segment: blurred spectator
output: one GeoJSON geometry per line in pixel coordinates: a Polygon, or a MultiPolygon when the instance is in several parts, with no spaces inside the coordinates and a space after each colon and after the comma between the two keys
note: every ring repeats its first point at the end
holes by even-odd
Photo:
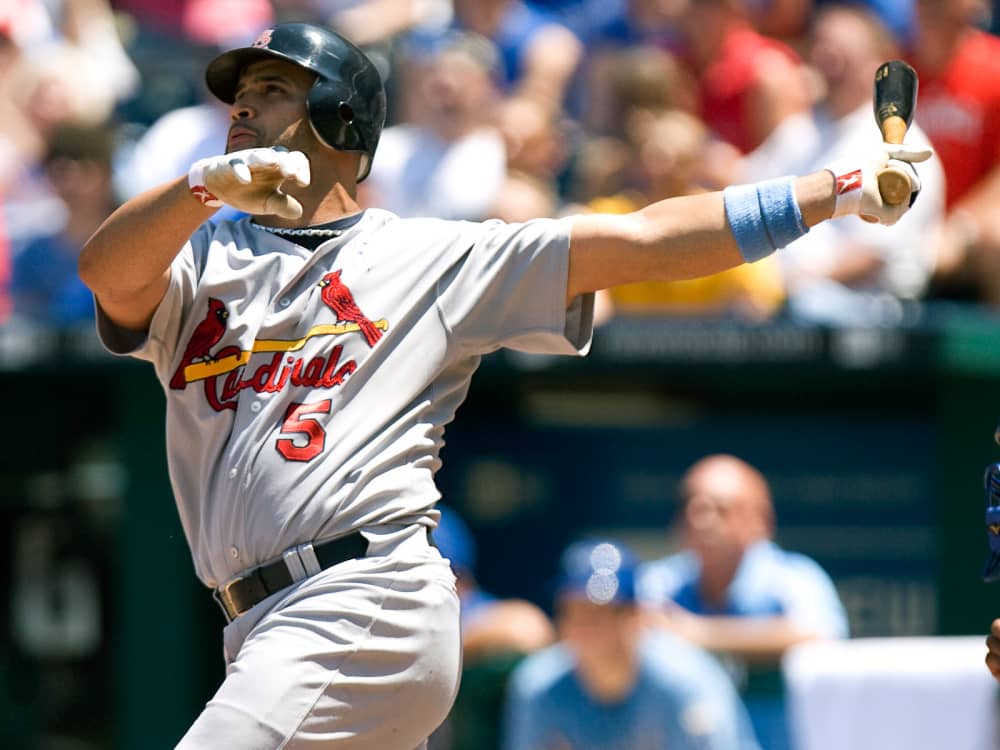
{"type": "Polygon", "coordinates": [[[55,193],[66,206],[65,223],[53,232],[49,226],[30,239],[15,256],[12,288],[15,313],[27,319],[60,327],[91,321],[94,314],[92,294],[77,275],[77,257],[85,242],[117,205],[111,179],[112,135],[107,127],[65,123],[58,126],[51,134],[49,148],[44,160],[45,173],[55,193]]]}
{"type": "Polygon", "coordinates": [[[6,322],[11,312],[12,302],[10,298],[11,272],[10,248],[6,233],[2,212],[0,212],[0,325],[6,322]]]}
{"type": "MultiPolygon", "coordinates": [[[[123,49],[107,0],[68,0],[46,3],[34,0],[16,0],[0,8],[0,215],[0,288],[5,288],[4,279],[7,253],[5,246],[20,246],[40,227],[59,227],[65,219],[65,206],[50,184],[41,165],[51,136],[62,123],[70,121],[96,126],[106,122],[117,104],[132,93],[138,84],[138,74],[123,49]]],[[[0,292],[0,319],[5,305],[0,292]]]]}
{"type": "MultiPolygon", "coordinates": [[[[769,257],[700,279],[669,281],[649,281],[612,288],[598,296],[603,314],[732,316],[746,320],[765,320],[778,310],[784,299],[778,257],[769,257]]],[[[690,113],[674,109],[635,119],[630,134],[634,178],[630,184],[634,191],[596,197],[590,200],[582,209],[605,213],[626,213],[654,201],[702,192],[710,186],[711,176],[704,173],[705,157],[712,147],[710,134],[704,123],[690,113]]],[[[608,161],[598,152],[595,161],[608,161]]]]}
{"type": "Polygon", "coordinates": [[[637,45],[588,53],[587,102],[582,121],[590,134],[615,136],[625,138],[635,119],[648,118],[662,111],[672,109],[697,110],[697,94],[695,83],[686,67],[680,64],[675,56],[665,49],[647,44],[637,45]]]}
{"type": "Polygon", "coordinates": [[[495,201],[490,210],[490,215],[494,218],[511,223],[516,223],[555,215],[560,205],[560,200],[553,182],[525,172],[508,171],[495,201]]]}
{"type": "Polygon", "coordinates": [[[451,0],[271,0],[279,22],[295,21],[325,24],[343,34],[360,46],[387,42],[408,31],[422,28],[429,31],[445,27],[450,23],[453,13],[451,0]]]}
{"type": "MultiPolygon", "coordinates": [[[[743,0],[690,0],[686,10],[681,16],[686,58],[698,80],[700,115],[715,132],[742,155],[761,149],[761,153],[780,155],[797,153],[812,127],[808,114],[811,98],[806,70],[797,54],[787,45],[759,34],[748,21],[743,0]]],[[[766,169],[768,161],[761,159],[762,170],[751,179],[758,180],[779,175],[766,169]]]]}
{"type": "Polygon", "coordinates": [[[451,508],[438,503],[441,516],[433,537],[442,555],[450,561],[457,580],[456,586],[460,598],[463,659],[463,676],[456,701],[445,724],[435,733],[430,744],[431,750],[488,750],[499,747],[501,709],[509,674],[525,655],[548,645],[554,640],[554,629],[543,611],[528,601],[514,598],[499,598],[482,589],[475,578],[476,545],[473,535],[461,517],[451,508]]]}
{"type": "Polygon", "coordinates": [[[905,46],[911,42],[915,26],[915,6],[916,0],[820,0],[815,4],[820,8],[826,5],[854,5],[867,8],[878,17],[881,22],[893,36],[898,45],[905,46]]]}
{"type": "Polygon", "coordinates": [[[505,749],[522,750],[621,748],[659,750],[749,750],[757,746],[737,694],[718,664],[703,652],[665,633],[645,630],[634,591],[635,555],[622,545],[607,541],[588,540],[571,545],[563,554],[555,599],[559,643],[526,658],[512,675],[505,714],[505,749]]]}
{"type": "Polygon", "coordinates": [[[173,0],[166,2],[155,0],[114,0],[129,55],[141,74],[143,84],[137,93],[118,108],[117,115],[121,121],[143,127],[148,126],[167,113],[201,103],[205,92],[203,71],[207,62],[221,50],[251,42],[275,20],[270,0],[173,0]]]}
{"type": "Polygon", "coordinates": [[[116,104],[133,95],[140,85],[139,73],[124,49],[108,0],[63,0],[59,2],[45,4],[50,10],[51,33],[46,38],[38,34],[22,46],[26,62],[21,71],[21,85],[16,93],[37,127],[43,130],[64,119],[77,121],[102,122],[110,117],[116,104]]]}
{"type": "Polygon", "coordinates": [[[560,127],[569,89],[583,57],[584,49],[578,38],[554,16],[521,0],[454,0],[453,27],[477,33],[493,42],[499,53],[499,81],[502,98],[496,121],[503,135],[508,161],[509,180],[504,183],[493,214],[497,218],[512,216],[534,217],[533,211],[544,205],[546,195],[559,192],[555,180],[566,159],[565,134],[560,127]]]}
{"type": "Polygon", "coordinates": [[[6,320],[11,310],[10,289],[11,271],[10,244],[4,207],[5,198],[17,174],[20,163],[18,133],[22,128],[24,121],[16,107],[12,105],[10,98],[10,72],[18,59],[19,51],[9,35],[9,26],[0,24],[0,123],[7,122],[7,125],[0,125],[0,325],[6,320]]]}
{"type": "MultiPolygon", "coordinates": [[[[851,216],[815,227],[777,256],[783,272],[790,314],[805,322],[833,325],[896,325],[906,320],[905,302],[923,298],[934,267],[937,247],[936,237],[943,220],[945,181],[939,158],[920,164],[921,194],[913,209],[892,227],[878,227],[851,216]]],[[[802,161],[776,160],[777,169],[789,174],[810,172],[858,153],[881,137],[872,111],[872,88],[875,71],[882,62],[900,56],[891,34],[869,10],[859,4],[826,4],[818,12],[812,25],[809,61],[818,74],[825,94],[814,110],[817,139],[802,161]]],[[[927,145],[927,138],[916,123],[907,133],[907,143],[927,145]]],[[[745,170],[749,176],[758,172],[752,163],[745,170]]]]}
{"type": "Polygon", "coordinates": [[[757,31],[766,36],[783,40],[795,48],[807,31],[810,14],[814,6],[814,0],[742,0],[749,19],[757,31]]]}
{"type": "Polygon", "coordinates": [[[727,659],[734,671],[749,670],[737,676],[746,703],[758,737],[765,750],[781,750],[789,746],[780,674],[780,659],[789,647],[808,640],[847,637],[847,616],[832,581],[817,563],[803,555],[785,551],[772,541],[776,527],[769,484],[757,469],[731,455],[710,455],[692,465],[682,479],[679,524],[684,550],[641,567],[639,583],[640,597],[651,609],[653,618],[666,629],[727,659]]]}
{"type": "Polygon", "coordinates": [[[415,120],[387,128],[382,134],[370,178],[361,187],[365,203],[378,206],[405,217],[428,216],[450,219],[483,220],[497,199],[506,171],[506,157],[503,139],[495,123],[498,95],[492,79],[498,63],[495,47],[485,38],[469,32],[454,32],[441,39],[440,48],[429,54],[427,59],[412,61],[409,76],[413,104],[408,108],[415,120]]]}
{"type": "Polygon", "coordinates": [[[529,602],[521,599],[500,599],[486,591],[479,585],[475,574],[477,550],[474,537],[462,518],[453,509],[438,503],[441,516],[433,537],[442,555],[449,559],[457,579],[456,585],[462,605],[463,657],[469,661],[496,652],[527,653],[549,644],[555,636],[552,627],[543,611],[529,602]]]}
{"type": "Polygon", "coordinates": [[[225,148],[231,123],[229,106],[214,97],[203,102],[169,111],[160,117],[133,143],[120,146],[116,155],[115,182],[120,193],[127,199],[185,173],[193,162],[201,158],[217,154],[225,148]]]}
{"type": "Polygon", "coordinates": [[[917,0],[918,26],[910,57],[920,77],[920,89],[916,118],[929,136],[942,163],[947,180],[947,223],[940,241],[939,269],[931,293],[937,297],[980,300],[995,306],[1000,305],[1000,216],[995,209],[1000,202],[1000,142],[995,136],[1000,123],[1000,39],[976,27],[987,17],[988,5],[984,0],[917,0]]]}
{"type": "Polygon", "coordinates": [[[523,97],[505,100],[498,113],[498,125],[503,138],[507,158],[506,177],[490,213],[492,217],[512,222],[555,215],[560,203],[559,176],[564,168],[569,154],[567,123],[559,113],[538,100],[523,97]]]}
{"type": "Polygon", "coordinates": [[[507,96],[526,97],[542,103],[554,111],[560,110],[564,103],[568,87],[583,55],[583,47],[575,35],[553,17],[519,0],[454,0],[455,22],[458,28],[475,32],[493,41],[500,51],[502,78],[507,96]]]}
{"type": "Polygon", "coordinates": [[[252,39],[275,19],[270,0],[169,0],[113,0],[113,4],[118,11],[128,14],[143,30],[163,36],[183,40],[195,45],[226,48],[252,39]]]}

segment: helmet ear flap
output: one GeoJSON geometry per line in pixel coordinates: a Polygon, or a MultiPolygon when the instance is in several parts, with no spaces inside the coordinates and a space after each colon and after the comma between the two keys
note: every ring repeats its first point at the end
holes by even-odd
{"type": "Polygon", "coordinates": [[[364,150],[365,146],[354,123],[356,113],[350,103],[352,92],[341,82],[320,77],[313,86],[306,100],[312,125],[319,136],[328,146],[340,150],[364,150]]]}

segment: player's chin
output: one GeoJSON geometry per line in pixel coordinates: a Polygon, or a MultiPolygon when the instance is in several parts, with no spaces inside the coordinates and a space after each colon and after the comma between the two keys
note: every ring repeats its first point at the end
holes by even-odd
{"type": "Polygon", "coordinates": [[[225,152],[229,153],[258,147],[257,139],[248,135],[238,135],[228,139],[225,152]]]}

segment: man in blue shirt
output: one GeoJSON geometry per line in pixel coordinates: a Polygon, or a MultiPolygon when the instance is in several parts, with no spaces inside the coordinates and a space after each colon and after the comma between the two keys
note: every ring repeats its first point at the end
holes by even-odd
{"type": "Polygon", "coordinates": [[[71,327],[84,322],[91,326],[94,316],[94,303],[91,291],[81,280],[77,272],[79,254],[86,241],[118,204],[112,182],[112,162],[115,144],[108,127],[63,123],[51,133],[44,163],[45,176],[55,196],[62,202],[65,210],[63,225],[39,227],[35,233],[24,237],[20,248],[15,248],[11,291],[16,315],[29,320],[58,327],[71,327]]]}
{"type": "Polygon", "coordinates": [[[569,547],[563,556],[561,574],[556,591],[556,621],[560,642],[524,659],[511,677],[505,711],[505,750],[756,750],[757,745],[740,699],[721,667],[708,654],[664,632],[646,629],[635,597],[634,581],[636,557],[621,544],[605,541],[583,541],[569,547]]]}
{"type": "Polygon", "coordinates": [[[695,463],[682,478],[680,528],[684,551],[641,566],[639,574],[640,597],[666,629],[727,659],[740,679],[756,679],[756,685],[743,685],[744,698],[764,750],[778,750],[789,746],[781,688],[780,659],[787,649],[804,641],[848,636],[847,616],[831,579],[815,561],[803,555],[785,551],[773,542],[775,522],[769,485],[758,470],[732,455],[711,455],[695,463]]]}
{"type": "Polygon", "coordinates": [[[507,681],[512,671],[525,655],[551,644],[555,638],[554,627],[543,610],[525,599],[496,596],[482,588],[476,578],[477,547],[475,537],[460,514],[450,507],[440,503],[436,507],[442,513],[432,536],[442,556],[448,559],[456,577],[456,587],[460,601],[460,626],[462,641],[462,677],[455,703],[444,724],[432,735],[429,747],[433,750],[495,750],[500,747],[501,713],[507,681]]]}

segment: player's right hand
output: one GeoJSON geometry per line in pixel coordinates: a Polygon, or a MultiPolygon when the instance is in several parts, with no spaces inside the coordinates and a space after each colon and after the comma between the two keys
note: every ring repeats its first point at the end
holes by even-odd
{"type": "Polygon", "coordinates": [[[833,218],[849,215],[857,215],[867,221],[890,226],[896,223],[914,203],[921,187],[919,176],[913,164],[929,159],[934,154],[930,149],[899,144],[882,143],[880,148],[866,158],[855,160],[843,160],[825,167],[834,175],[836,186],[836,202],[833,218]],[[910,199],[894,205],[884,202],[879,189],[878,174],[887,169],[902,171],[909,177],[911,188],[910,199]]]}
{"type": "Polygon", "coordinates": [[[224,204],[253,215],[276,215],[288,219],[298,219],[304,210],[299,201],[281,190],[282,184],[289,179],[301,186],[308,185],[311,178],[309,161],[303,152],[268,148],[253,148],[201,159],[195,162],[189,170],[189,186],[192,194],[208,207],[220,207],[224,204]]]}

